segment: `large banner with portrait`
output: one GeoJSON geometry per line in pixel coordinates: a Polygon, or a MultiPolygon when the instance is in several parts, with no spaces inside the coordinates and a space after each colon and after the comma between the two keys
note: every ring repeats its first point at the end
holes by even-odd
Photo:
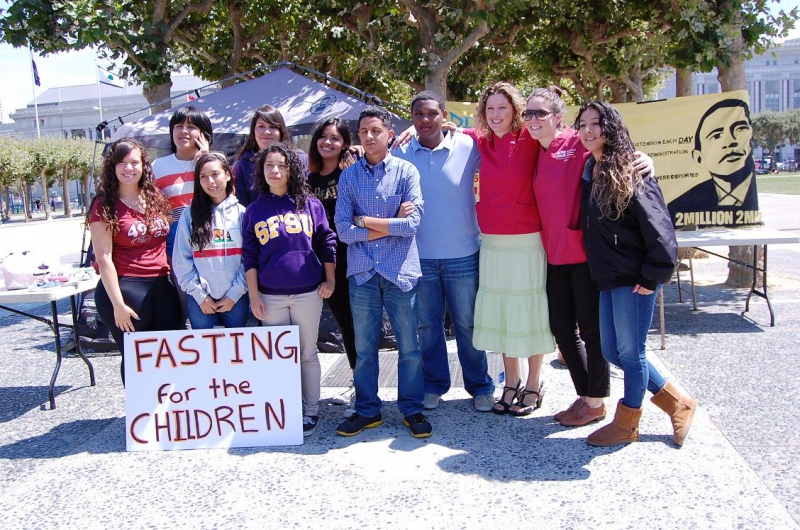
{"type": "MultiPolygon", "coordinates": [[[[763,224],[756,189],[755,164],[751,142],[752,130],[747,91],[734,91],[707,95],[676,98],[639,104],[627,103],[615,105],[619,110],[637,148],[653,157],[658,178],[676,228],[739,227],[763,224]]],[[[457,111],[459,116],[474,116],[462,102],[452,111],[448,101],[448,110],[451,115],[457,111]]],[[[563,119],[568,125],[573,122],[578,108],[569,106],[563,119]]]]}

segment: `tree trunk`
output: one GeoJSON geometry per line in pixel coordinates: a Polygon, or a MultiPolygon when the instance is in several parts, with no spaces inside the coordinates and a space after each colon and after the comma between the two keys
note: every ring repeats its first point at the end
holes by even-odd
{"type": "Polygon", "coordinates": [[[62,192],[64,204],[64,213],[67,218],[71,218],[72,214],[69,190],[69,182],[68,175],[69,173],[67,167],[65,167],[62,172],[62,186],[63,190],[62,192]]]}
{"type": "Polygon", "coordinates": [[[676,93],[677,97],[689,96],[693,95],[693,88],[692,71],[687,68],[676,68],[676,93]]]}
{"type": "Polygon", "coordinates": [[[626,86],[622,83],[607,81],[607,83],[612,93],[613,103],[623,103],[627,102],[628,95],[628,91],[626,86]]]}
{"type": "Polygon", "coordinates": [[[40,180],[42,188],[42,207],[45,213],[45,220],[52,220],[52,214],[50,205],[49,192],[47,185],[47,178],[43,171],[40,175],[40,180]]]}
{"type": "MultiPolygon", "coordinates": [[[[745,55],[747,48],[742,33],[742,15],[740,10],[734,10],[736,14],[730,24],[728,33],[729,43],[727,51],[730,55],[730,63],[726,66],[724,61],[718,61],[718,79],[723,91],[746,90],[745,55]]],[[[732,287],[749,287],[752,282],[752,271],[729,261],[728,267],[729,271],[726,284],[732,287]]],[[[752,246],[732,246],[729,250],[729,257],[744,263],[753,263],[752,246]]],[[[760,258],[759,262],[763,265],[763,252],[759,250],[760,258]]]]}
{"type": "Polygon", "coordinates": [[[32,219],[32,208],[31,193],[30,186],[25,182],[23,178],[20,178],[20,189],[23,202],[23,209],[24,219],[26,223],[32,219]]]}
{"type": "Polygon", "coordinates": [[[447,94],[447,76],[449,69],[439,67],[427,75],[425,81],[425,89],[428,90],[433,91],[445,98],[447,94]]]}
{"type": "Polygon", "coordinates": [[[145,84],[143,88],[143,93],[149,104],[154,105],[151,110],[153,114],[168,110],[171,108],[170,91],[171,91],[172,81],[161,84],[152,86],[145,84]],[[154,104],[161,102],[161,104],[157,105],[154,104]]]}

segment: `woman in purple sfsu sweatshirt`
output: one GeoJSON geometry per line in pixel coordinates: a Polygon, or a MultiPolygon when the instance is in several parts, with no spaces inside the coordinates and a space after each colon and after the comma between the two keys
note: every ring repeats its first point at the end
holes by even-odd
{"type": "Polygon", "coordinates": [[[299,158],[291,146],[284,143],[274,143],[259,153],[254,174],[256,188],[260,193],[257,199],[248,206],[243,219],[243,264],[253,314],[266,326],[298,325],[300,332],[300,349],[304,436],[310,435],[316,428],[319,411],[321,372],[316,343],[323,299],[331,296],[335,286],[335,260],[336,238],[328,224],[323,204],[309,193],[299,158]]]}

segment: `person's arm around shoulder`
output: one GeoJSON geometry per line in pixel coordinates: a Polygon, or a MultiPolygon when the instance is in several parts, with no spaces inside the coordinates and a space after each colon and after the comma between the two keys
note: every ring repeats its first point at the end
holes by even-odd
{"type": "Polygon", "coordinates": [[[135,332],[132,319],[140,320],[133,309],[126,304],[121,293],[117,271],[112,259],[113,245],[112,234],[103,221],[90,223],[90,232],[96,260],[100,274],[101,280],[112,304],[114,312],[115,325],[125,332],[135,332]]]}
{"type": "Polygon", "coordinates": [[[657,285],[669,281],[677,265],[677,255],[678,247],[674,229],[671,218],[656,177],[651,174],[643,178],[643,187],[635,192],[634,200],[635,206],[634,212],[639,223],[639,228],[645,244],[646,251],[638,283],[633,291],[642,294],[650,294],[656,289],[657,285]]]}

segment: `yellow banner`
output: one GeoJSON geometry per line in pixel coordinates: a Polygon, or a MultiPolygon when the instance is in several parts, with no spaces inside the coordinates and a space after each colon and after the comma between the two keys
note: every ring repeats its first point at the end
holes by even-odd
{"type": "MultiPolygon", "coordinates": [[[[752,146],[752,128],[747,91],[734,91],[707,95],[684,97],[648,103],[627,103],[615,105],[620,112],[637,149],[648,154],[653,158],[659,182],[676,227],[736,227],[763,224],[757,200],[755,169],[752,146]]],[[[474,104],[447,102],[447,109],[453,121],[457,119],[474,126],[474,104]]],[[[570,106],[565,113],[564,122],[571,126],[576,116],[578,107],[570,106]]]]}

